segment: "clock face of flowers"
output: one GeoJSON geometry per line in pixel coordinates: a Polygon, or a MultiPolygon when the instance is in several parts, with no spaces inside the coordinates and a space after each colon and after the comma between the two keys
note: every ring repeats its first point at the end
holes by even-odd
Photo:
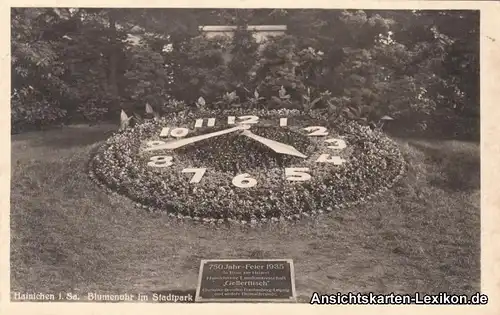
{"type": "Polygon", "coordinates": [[[341,123],[333,124],[321,117],[313,117],[292,111],[260,112],[239,112],[187,114],[181,113],[139,125],[111,137],[92,160],[92,172],[98,180],[109,188],[127,196],[137,202],[153,209],[195,218],[208,218],[222,220],[229,218],[248,221],[281,217],[295,218],[312,213],[329,211],[369,198],[390,185],[402,174],[403,161],[396,145],[384,135],[353,123],[341,123]]]}

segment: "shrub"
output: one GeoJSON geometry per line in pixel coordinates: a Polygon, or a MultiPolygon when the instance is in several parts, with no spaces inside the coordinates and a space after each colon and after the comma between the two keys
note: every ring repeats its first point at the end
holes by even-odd
{"type": "Polygon", "coordinates": [[[47,126],[62,122],[66,115],[66,111],[58,106],[57,102],[43,97],[40,92],[37,91],[32,88],[24,88],[18,91],[15,91],[11,97],[11,128],[13,133],[36,129],[41,129],[47,126]]]}
{"type": "Polygon", "coordinates": [[[189,104],[194,103],[199,96],[203,97],[209,102],[214,102],[218,96],[236,89],[239,83],[237,79],[238,75],[231,69],[230,64],[233,57],[231,53],[233,49],[230,39],[223,36],[210,39],[200,35],[191,39],[187,45],[179,48],[177,55],[176,63],[182,65],[175,74],[174,82],[175,86],[173,93],[176,98],[184,101],[189,104]]]}
{"type": "Polygon", "coordinates": [[[165,102],[169,100],[173,83],[173,79],[170,67],[161,53],[153,51],[150,48],[142,46],[136,46],[130,49],[130,65],[124,75],[127,81],[125,93],[130,99],[132,104],[137,104],[137,106],[131,105],[133,111],[142,111],[144,104],[148,103],[156,109],[163,107],[165,102]]]}
{"type": "Polygon", "coordinates": [[[252,82],[261,92],[262,96],[270,98],[282,87],[290,94],[290,107],[296,107],[295,103],[299,103],[303,101],[302,96],[306,94],[310,81],[316,80],[317,68],[322,58],[320,52],[311,47],[302,47],[297,37],[286,35],[271,38],[266,42],[258,59],[251,71],[252,75],[252,82]]]}

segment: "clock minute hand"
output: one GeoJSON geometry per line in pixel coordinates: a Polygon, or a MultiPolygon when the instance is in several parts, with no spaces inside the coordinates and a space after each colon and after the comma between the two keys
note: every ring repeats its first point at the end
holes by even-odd
{"type": "Polygon", "coordinates": [[[259,142],[267,146],[273,150],[274,151],[278,153],[296,156],[304,158],[307,158],[307,156],[303,154],[296,149],[292,146],[285,144],[263,137],[257,135],[248,130],[243,130],[242,134],[259,142]]]}
{"type": "Polygon", "coordinates": [[[145,151],[153,151],[167,149],[174,149],[196,142],[229,133],[248,128],[248,127],[244,125],[240,125],[232,128],[227,129],[206,134],[202,135],[194,136],[189,138],[185,138],[168,142],[167,143],[155,146],[145,149],[145,151]]]}

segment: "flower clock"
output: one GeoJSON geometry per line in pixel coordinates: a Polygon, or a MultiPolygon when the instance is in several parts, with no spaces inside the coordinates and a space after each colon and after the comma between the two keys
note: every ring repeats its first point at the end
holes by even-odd
{"type": "Polygon", "coordinates": [[[259,221],[295,219],[327,212],[368,200],[391,187],[403,175],[404,161],[396,144],[382,133],[349,121],[332,123],[319,114],[306,114],[293,110],[261,111],[244,112],[239,110],[218,113],[208,112],[189,113],[185,111],[142,123],[124,131],[118,132],[105,142],[91,160],[91,175],[99,184],[116,193],[125,195],[144,208],[184,218],[216,223],[231,221],[243,223],[255,223],[259,221]]]}

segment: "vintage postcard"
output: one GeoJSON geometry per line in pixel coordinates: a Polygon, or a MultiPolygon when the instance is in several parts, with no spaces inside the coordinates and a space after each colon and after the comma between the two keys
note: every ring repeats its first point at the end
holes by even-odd
{"type": "Polygon", "coordinates": [[[500,2],[490,1],[388,1],[214,2],[38,1],[3,5],[2,102],[3,153],[1,162],[2,204],[2,277],[0,294],[2,314],[131,313],[326,313],[499,313],[499,255],[498,142],[500,114],[496,97],[500,80],[500,2]]]}

